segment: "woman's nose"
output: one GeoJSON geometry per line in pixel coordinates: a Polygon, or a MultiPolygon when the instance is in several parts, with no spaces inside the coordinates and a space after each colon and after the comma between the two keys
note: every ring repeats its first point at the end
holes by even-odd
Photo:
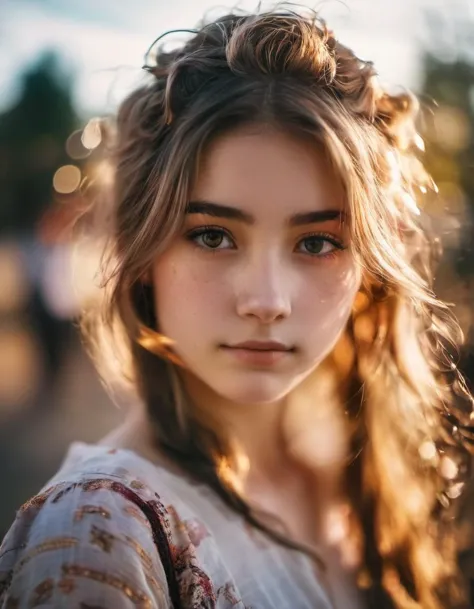
{"type": "Polygon", "coordinates": [[[254,262],[242,270],[244,277],[241,287],[237,295],[236,309],[239,316],[249,318],[254,318],[262,323],[267,324],[287,318],[291,313],[291,305],[290,290],[284,277],[284,272],[276,262],[270,263],[258,263],[254,262]]]}

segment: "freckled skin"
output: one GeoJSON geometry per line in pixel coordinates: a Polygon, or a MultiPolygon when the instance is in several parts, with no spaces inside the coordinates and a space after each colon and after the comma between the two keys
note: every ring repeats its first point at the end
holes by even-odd
{"type": "Polygon", "coordinates": [[[182,232],[153,265],[152,276],[155,287],[155,305],[161,331],[175,341],[175,349],[185,363],[190,377],[195,377],[213,393],[231,402],[246,404],[271,403],[282,399],[310,374],[332,348],[346,323],[360,282],[360,273],[351,253],[348,228],[338,219],[298,226],[289,226],[288,220],[292,215],[326,209],[345,210],[342,186],[316,145],[283,133],[270,130],[251,131],[247,129],[233,132],[215,140],[204,157],[190,199],[211,201],[241,210],[255,217],[251,226],[239,220],[199,214],[188,214],[182,232]],[[221,346],[248,340],[277,340],[294,349],[271,366],[258,366],[239,361],[221,346]],[[320,237],[321,255],[308,250],[308,235],[331,235],[346,247],[342,251],[320,237]],[[215,231],[206,237],[187,238],[190,232],[208,225],[215,231]]]}

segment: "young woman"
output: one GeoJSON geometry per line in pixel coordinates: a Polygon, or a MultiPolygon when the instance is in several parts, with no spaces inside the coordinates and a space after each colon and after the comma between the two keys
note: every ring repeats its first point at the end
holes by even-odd
{"type": "Polygon", "coordinates": [[[137,394],[137,405],[124,425],[96,446],[75,443],[61,469],[43,491],[21,508],[0,552],[0,599],[3,607],[152,608],[357,609],[467,607],[457,565],[457,538],[448,504],[460,491],[471,402],[448,346],[456,342],[456,322],[432,292],[431,247],[416,200],[432,185],[416,155],[416,102],[410,94],[391,95],[378,85],[372,64],[361,60],[338,42],[317,16],[272,12],[244,17],[232,15],[202,26],[181,49],[157,52],[155,64],[146,66],[153,79],[124,100],[116,120],[115,176],[110,246],[102,307],[92,324],[85,325],[97,358],[116,368],[137,394]]]}

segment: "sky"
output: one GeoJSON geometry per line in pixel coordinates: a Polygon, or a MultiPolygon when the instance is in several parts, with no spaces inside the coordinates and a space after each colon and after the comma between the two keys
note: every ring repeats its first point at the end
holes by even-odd
{"type": "MultiPolygon", "coordinates": [[[[57,50],[63,58],[63,70],[74,75],[74,99],[81,114],[87,116],[112,112],[126,93],[145,77],[141,68],[145,51],[155,38],[165,31],[176,28],[192,28],[205,13],[218,16],[234,6],[247,10],[256,9],[256,0],[242,0],[238,3],[206,0],[0,0],[0,111],[13,103],[19,91],[19,77],[24,67],[33,62],[47,49],[57,50]]],[[[305,6],[317,8],[341,41],[352,48],[361,58],[373,60],[383,83],[417,89],[420,77],[420,50],[428,41],[425,12],[428,6],[447,16],[453,14],[462,15],[471,8],[470,17],[474,18],[474,0],[324,0],[317,2],[305,2],[305,6]]],[[[450,37],[450,24],[447,17],[442,36],[450,37]]],[[[264,9],[269,3],[262,2],[264,9]]]]}

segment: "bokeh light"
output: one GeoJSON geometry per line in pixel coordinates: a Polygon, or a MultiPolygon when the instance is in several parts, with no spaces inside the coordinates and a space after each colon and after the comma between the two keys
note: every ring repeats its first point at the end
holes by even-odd
{"type": "Polygon", "coordinates": [[[79,168],[73,165],[64,165],[57,170],[53,178],[53,184],[55,191],[61,194],[71,194],[78,188],[81,182],[81,172],[79,168]]]}
{"type": "Polygon", "coordinates": [[[88,149],[92,150],[98,147],[102,140],[102,134],[100,124],[100,119],[94,118],[89,121],[83,131],[81,138],[83,146],[88,149]]]}
{"type": "Polygon", "coordinates": [[[88,147],[84,146],[82,139],[83,134],[83,130],[75,130],[69,137],[66,142],[66,151],[69,156],[73,159],[82,159],[86,158],[90,155],[91,151],[88,147]]]}
{"type": "Polygon", "coordinates": [[[441,459],[439,468],[441,474],[445,479],[450,480],[455,479],[458,474],[459,468],[456,462],[450,457],[444,454],[441,459]]]}
{"type": "Polygon", "coordinates": [[[435,444],[432,441],[428,440],[421,444],[419,451],[420,456],[425,460],[428,461],[435,459],[437,453],[435,444]]]}

